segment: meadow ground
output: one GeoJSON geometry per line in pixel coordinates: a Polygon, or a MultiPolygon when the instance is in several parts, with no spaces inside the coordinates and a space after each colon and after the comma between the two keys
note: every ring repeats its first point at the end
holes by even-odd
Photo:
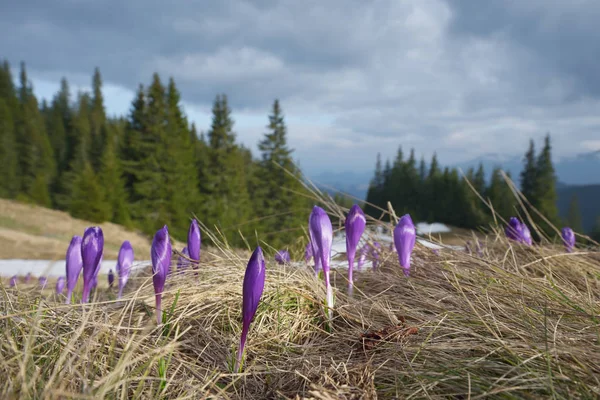
{"type": "Polygon", "coordinates": [[[166,324],[156,326],[151,276],[147,268],[130,279],[124,300],[115,301],[115,290],[98,289],[93,305],[63,305],[64,297],[32,288],[0,286],[0,398],[89,399],[93,398],[196,399],[272,399],[479,398],[600,398],[600,256],[587,249],[568,254],[558,245],[526,247],[506,241],[503,234],[491,234],[482,241],[482,255],[446,249],[437,254],[419,244],[414,250],[412,275],[407,279],[399,269],[396,254],[385,252],[380,270],[357,272],[353,298],[347,295],[345,270],[334,274],[335,296],[333,319],[329,324],[324,313],[325,288],[309,267],[278,266],[268,256],[265,291],[249,335],[242,373],[231,370],[241,330],[241,292],[244,271],[250,252],[216,247],[203,252],[201,269],[169,276],[164,303],[166,324]]]}

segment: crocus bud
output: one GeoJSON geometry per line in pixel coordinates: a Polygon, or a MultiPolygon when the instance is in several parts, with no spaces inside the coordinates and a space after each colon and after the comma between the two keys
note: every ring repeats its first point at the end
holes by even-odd
{"type": "Polygon", "coordinates": [[[572,252],[574,248],[576,240],[575,234],[573,230],[572,229],[568,227],[564,227],[561,231],[561,236],[567,252],[572,252]]]}
{"type": "Polygon", "coordinates": [[[27,273],[24,279],[25,284],[30,282],[32,278],[32,274],[30,272],[28,273],[27,273]]]}
{"type": "Polygon", "coordinates": [[[509,223],[505,229],[505,233],[508,238],[514,241],[523,242],[523,236],[522,225],[518,218],[514,217],[510,217],[509,223]]]}
{"type": "Polygon", "coordinates": [[[112,269],[110,269],[108,275],[108,282],[109,288],[111,288],[113,287],[114,279],[114,275],[112,269]]]}
{"type": "Polygon", "coordinates": [[[72,293],[76,286],[83,264],[81,250],[82,237],[78,236],[73,236],[72,238],[66,254],[66,269],[67,291],[67,297],[66,302],[68,305],[71,301],[72,293]]]}
{"type": "Polygon", "coordinates": [[[240,370],[244,349],[250,325],[254,317],[263,292],[265,280],[265,261],[261,247],[257,247],[254,251],[247,265],[244,278],[243,285],[242,325],[242,331],[239,345],[238,354],[235,370],[238,371],[240,370]]]}
{"type": "Polygon", "coordinates": [[[188,238],[187,247],[189,254],[189,258],[196,261],[192,266],[197,267],[200,259],[201,243],[201,235],[199,226],[197,220],[193,219],[190,225],[188,233],[188,238]]]}
{"type": "Polygon", "coordinates": [[[366,227],[366,220],[363,210],[355,203],[351,208],[345,222],[346,246],[346,253],[349,267],[348,270],[349,290],[352,290],[353,284],[353,270],[356,251],[361,237],[366,227]]]}
{"type": "Polygon", "coordinates": [[[57,280],[55,288],[56,292],[56,294],[62,294],[64,290],[65,286],[65,277],[61,276],[57,279],[57,280]]]}
{"type": "Polygon", "coordinates": [[[327,304],[329,317],[332,318],[333,296],[333,291],[330,282],[330,268],[331,249],[333,238],[333,228],[329,217],[323,209],[317,206],[314,206],[309,219],[309,230],[312,231],[313,241],[318,249],[316,253],[321,262],[321,265],[324,273],[327,296],[327,304]]]}
{"type": "Polygon", "coordinates": [[[318,274],[322,267],[321,266],[321,259],[319,255],[318,254],[319,249],[317,244],[315,241],[314,233],[313,232],[310,223],[310,216],[309,219],[309,233],[310,239],[309,243],[311,246],[311,252],[315,264],[314,267],[315,276],[318,276],[318,274]]]}
{"type": "MultiPolygon", "coordinates": [[[[180,255],[177,264],[177,270],[182,271],[187,268],[187,266],[191,263],[187,259],[181,256],[180,255]]],[[[184,247],[181,253],[185,256],[189,258],[189,254],[188,247],[184,247]]]]}
{"type": "Polygon", "coordinates": [[[403,269],[405,276],[409,276],[410,272],[410,259],[416,240],[416,231],[412,220],[409,214],[406,214],[401,217],[394,231],[394,241],[397,251],[400,265],[403,269]]]}
{"type": "Polygon", "coordinates": [[[274,256],[275,260],[278,264],[283,264],[290,263],[290,255],[288,251],[286,250],[281,250],[276,252],[275,257],[274,256]]]}
{"type": "Polygon", "coordinates": [[[370,253],[373,260],[373,270],[377,269],[380,256],[381,245],[376,240],[370,248],[370,253]]]}
{"type": "Polygon", "coordinates": [[[532,245],[532,239],[531,234],[529,229],[525,223],[522,223],[521,226],[522,238],[522,242],[530,246],[532,245]]]}
{"type": "Polygon", "coordinates": [[[158,324],[161,324],[162,320],[161,302],[162,298],[162,294],[168,272],[170,268],[172,250],[167,225],[157,231],[153,239],[151,250],[151,254],[153,277],[153,281],[155,293],[156,307],[156,315],[158,324]]]}
{"type": "Polygon", "coordinates": [[[117,264],[116,268],[119,279],[119,289],[118,298],[121,299],[123,290],[128,280],[131,268],[134,258],[134,252],[130,242],[126,240],[122,244],[118,256],[117,264]]]}
{"type": "Polygon", "coordinates": [[[17,276],[15,275],[11,277],[9,282],[9,286],[11,287],[15,287],[17,283],[17,276]]]}
{"type": "Polygon", "coordinates": [[[89,300],[89,295],[93,285],[94,278],[97,278],[97,274],[103,253],[104,239],[102,229],[96,226],[97,227],[92,227],[86,228],[81,244],[81,252],[83,263],[83,287],[82,302],[86,304],[89,300]]]}
{"type": "Polygon", "coordinates": [[[313,253],[312,244],[309,240],[309,244],[308,242],[305,249],[305,255],[304,257],[306,262],[308,263],[313,256],[313,253]]]}
{"type": "Polygon", "coordinates": [[[44,289],[47,284],[47,278],[43,276],[42,275],[39,279],[39,286],[42,288],[40,289],[44,289]]]}

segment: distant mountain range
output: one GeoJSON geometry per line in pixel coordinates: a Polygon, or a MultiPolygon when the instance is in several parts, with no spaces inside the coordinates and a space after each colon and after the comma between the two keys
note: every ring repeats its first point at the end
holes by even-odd
{"type": "MultiPolygon", "coordinates": [[[[577,155],[573,157],[559,159],[554,161],[557,178],[558,205],[560,214],[563,218],[567,215],[570,201],[573,194],[577,195],[583,223],[583,227],[585,231],[591,230],[600,214],[600,151],[596,151],[577,155]]],[[[338,190],[360,199],[365,199],[370,181],[373,176],[374,170],[367,171],[323,172],[308,177],[323,190],[328,191],[338,190]]],[[[491,153],[452,166],[462,169],[465,173],[470,167],[477,168],[482,163],[489,179],[494,168],[498,166],[502,167],[506,172],[510,172],[517,185],[519,181],[519,175],[523,166],[522,156],[505,156],[491,153]]]]}

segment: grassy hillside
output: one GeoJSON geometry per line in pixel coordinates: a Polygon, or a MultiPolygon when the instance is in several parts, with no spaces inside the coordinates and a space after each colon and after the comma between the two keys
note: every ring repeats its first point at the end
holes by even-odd
{"type": "Polygon", "coordinates": [[[0,351],[0,397],[62,399],[82,398],[183,399],[244,399],[507,398],[596,398],[600,396],[600,264],[598,253],[563,253],[561,247],[522,247],[509,242],[501,235],[486,238],[482,257],[444,249],[439,255],[419,245],[413,255],[413,272],[408,279],[399,270],[395,253],[385,253],[380,271],[357,273],[354,298],[347,297],[345,273],[334,273],[335,296],[334,319],[329,327],[324,316],[325,288],[307,266],[281,267],[268,259],[265,292],[250,332],[243,372],[234,372],[231,367],[240,335],[242,280],[249,253],[218,247],[207,252],[199,273],[171,274],[163,303],[167,311],[167,325],[156,326],[152,282],[148,272],[135,277],[123,302],[114,301],[114,292],[99,290],[93,306],[64,305],[62,296],[44,295],[33,289],[11,289],[0,286],[0,351]]]}
{"type": "Polygon", "coordinates": [[[566,218],[568,214],[569,206],[572,197],[575,193],[577,197],[582,218],[582,224],[585,232],[589,232],[593,229],[596,222],[600,215],[600,185],[592,185],[570,186],[562,188],[557,191],[558,197],[558,206],[561,217],[566,218]]]}
{"type": "MultiPolygon", "coordinates": [[[[56,260],[64,258],[70,240],[73,235],[83,235],[84,229],[95,224],[73,218],[66,213],[37,206],[0,199],[0,259],[20,258],[29,259],[41,259],[56,260]]],[[[137,254],[144,254],[149,259],[150,243],[148,238],[117,225],[110,223],[99,224],[103,229],[105,240],[105,259],[116,259],[120,246],[124,240],[130,240],[137,254]]]]}

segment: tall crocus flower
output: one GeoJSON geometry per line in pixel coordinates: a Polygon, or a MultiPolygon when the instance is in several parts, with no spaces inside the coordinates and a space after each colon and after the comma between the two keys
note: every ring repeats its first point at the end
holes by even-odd
{"type": "Polygon", "coordinates": [[[71,301],[72,293],[76,286],[83,266],[81,248],[82,238],[79,236],[73,236],[72,238],[66,254],[66,269],[67,291],[67,297],[66,302],[68,305],[71,301]]]}
{"type": "Polygon", "coordinates": [[[128,280],[131,268],[134,258],[134,252],[130,242],[126,240],[122,244],[119,251],[116,269],[119,277],[119,289],[118,298],[121,299],[123,290],[128,280]]]}
{"type": "Polygon", "coordinates": [[[162,320],[161,302],[162,298],[162,294],[167,275],[170,268],[172,248],[171,245],[167,225],[157,231],[153,239],[151,250],[151,254],[153,277],[153,281],[155,293],[156,305],[156,315],[158,324],[161,324],[162,320]]]}
{"type": "Polygon", "coordinates": [[[250,324],[254,317],[263,292],[265,280],[265,261],[261,247],[257,247],[254,251],[247,265],[244,278],[243,285],[242,325],[242,331],[239,346],[237,360],[235,368],[236,372],[240,370],[244,349],[250,324]]]}
{"type": "Polygon", "coordinates": [[[110,269],[108,275],[108,282],[109,288],[112,288],[114,283],[114,274],[112,270],[113,269],[110,269]]]}
{"type": "Polygon", "coordinates": [[[11,287],[15,287],[17,283],[17,277],[18,276],[14,275],[10,278],[9,285],[11,287]]]}
{"type": "MultiPolygon", "coordinates": [[[[190,264],[189,260],[181,256],[180,255],[177,264],[177,270],[182,271],[190,264]]],[[[190,258],[188,247],[184,247],[181,252],[183,256],[190,258]]]]}
{"type": "Polygon", "coordinates": [[[348,271],[349,289],[351,292],[353,285],[353,271],[356,252],[360,239],[366,227],[366,220],[363,210],[355,203],[351,208],[345,221],[346,248],[346,252],[349,266],[348,271]]]}
{"type": "Polygon", "coordinates": [[[572,252],[574,248],[576,240],[575,234],[573,230],[569,227],[564,227],[561,231],[561,236],[567,252],[572,252]]]}
{"type": "Polygon", "coordinates": [[[523,242],[523,227],[519,219],[515,217],[511,217],[508,224],[505,229],[505,233],[508,238],[514,241],[523,242]]]}
{"type": "Polygon", "coordinates": [[[275,260],[278,264],[283,264],[290,263],[291,258],[290,257],[289,251],[285,250],[280,250],[276,252],[275,257],[274,256],[275,260]]]}
{"type": "Polygon", "coordinates": [[[56,294],[62,294],[64,290],[65,286],[65,277],[61,276],[57,279],[57,280],[55,288],[56,292],[56,294]]]}
{"type": "Polygon", "coordinates": [[[188,236],[187,247],[189,254],[190,259],[195,260],[194,266],[197,267],[200,259],[201,245],[201,235],[199,226],[197,220],[193,219],[190,225],[188,232],[188,236]]]}
{"type": "Polygon", "coordinates": [[[96,226],[97,227],[89,227],[85,230],[81,244],[81,252],[83,263],[83,286],[82,303],[88,303],[90,292],[93,286],[94,279],[97,278],[97,274],[103,253],[104,239],[102,229],[96,226]]]}
{"type": "Polygon", "coordinates": [[[317,249],[317,257],[320,259],[322,268],[324,273],[327,297],[326,296],[329,318],[332,318],[333,296],[333,291],[330,282],[330,265],[331,249],[333,238],[333,228],[329,217],[323,209],[315,205],[309,219],[310,224],[309,229],[312,233],[317,249]]]}
{"type": "Polygon", "coordinates": [[[530,246],[532,245],[532,239],[531,234],[529,229],[525,223],[522,223],[521,226],[522,238],[522,242],[530,246]]]}
{"type": "Polygon", "coordinates": [[[410,272],[410,259],[416,240],[416,230],[412,220],[409,214],[406,214],[401,217],[397,225],[394,230],[394,243],[397,250],[400,265],[403,269],[405,276],[409,276],[410,272]]]}

